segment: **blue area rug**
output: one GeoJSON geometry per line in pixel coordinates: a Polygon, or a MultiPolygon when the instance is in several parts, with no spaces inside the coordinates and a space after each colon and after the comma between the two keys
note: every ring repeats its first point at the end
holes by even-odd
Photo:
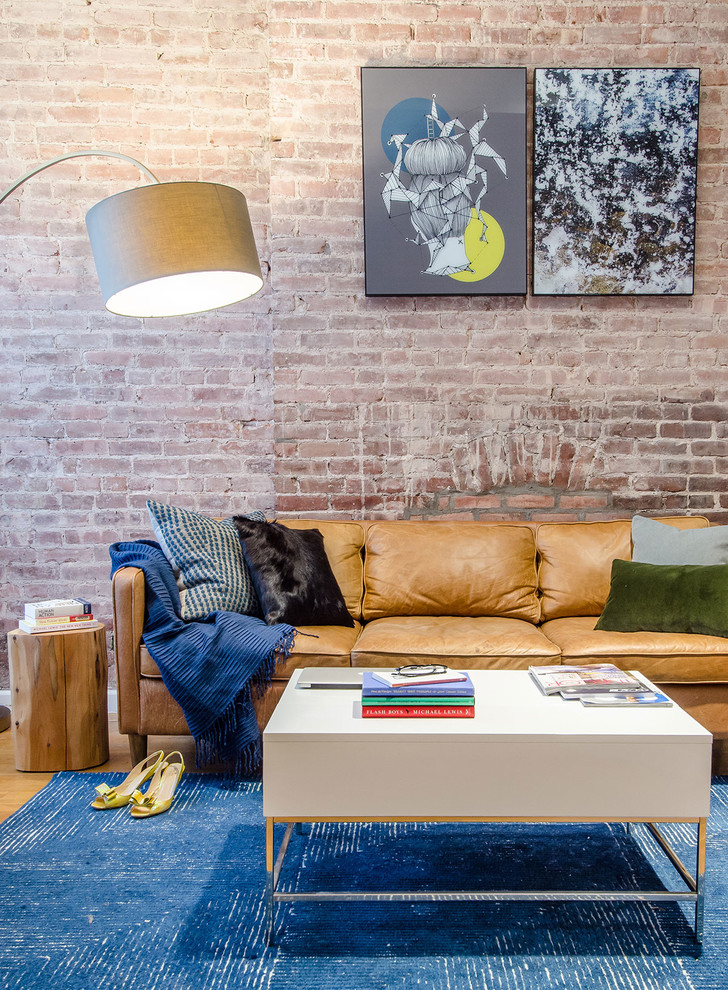
{"type": "MultiPolygon", "coordinates": [[[[707,904],[703,953],[697,957],[690,919],[676,903],[602,902],[328,903],[279,905],[277,945],[264,946],[265,839],[260,784],[225,791],[216,776],[186,774],[171,812],[149,820],[133,820],[126,809],[97,813],[88,807],[100,779],[118,783],[125,775],[63,773],[0,827],[0,987],[126,990],[209,990],[227,988],[363,990],[417,986],[418,990],[537,990],[724,990],[728,985],[728,778],[715,778],[708,838],[707,904]]],[[[511,887],[680,887],[672,869],[639,826],[630,835],[622,825],[331,824],[307,826],[307,834],[292,837],[281,880],[287,889],[392,889],[511,887]]],[[[683,826],[664,827],[689,866],[694,869],[690,830],[683,826]]]]}

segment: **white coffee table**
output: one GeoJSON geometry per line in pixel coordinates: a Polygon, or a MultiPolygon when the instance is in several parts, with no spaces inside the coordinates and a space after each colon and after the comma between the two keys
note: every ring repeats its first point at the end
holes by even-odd
{"type": "MultiPolygon", "coordinates": [[[[702,941],[706,828],[710,800],[711,734],[680,708],[586,708],[578,702],[543,696],[526,671],[469,671],[476,691],[474,719],[362,719],[359,690],[350,688],[299,688],[300,670],[293,675],[263,734],[263,798],[266,821],[267,939],[273,941],[275,904],[284,901],[389,899],[394,900],[681,900],[695,903],[695,939],[702,941]],[[546,891],[283,892],[278,889],[280,871],[294,824],[315,821],[456,821],[644,822],[685,881],[686,890],[546,891]],[[656,826],[667,821],[696,824],[696,871],[693,877],[656,826]],[[274,824],[289,823],[274,863],[274,824]]],[[[352,680],[360,682],[361,670],[351,670],[352,680]]]]}

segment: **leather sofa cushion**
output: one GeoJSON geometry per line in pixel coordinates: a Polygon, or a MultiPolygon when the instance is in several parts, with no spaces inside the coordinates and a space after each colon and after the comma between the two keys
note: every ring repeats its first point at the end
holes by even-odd
{"type": "Polygon", "coordinates": [[[595,629],[596,618],[591,616],[554,619],[543,623],[542,632],[561,649],[563,664],[612,662],[623,668],[638,670],[654,683],[728,682],[728,639],[706,635],[647,632],[622,633],[595,629]]]}
{"type": "Polygon", "coordinates": [[[362,613],[365,620],[402,616],[502,616],[537,623],[541,614],[538,600],[534,534],[528,526],[507,525],[454,521],[420,521],[373,522],[367,529],[364,574],[365,589],[362,613]]]}
{"type": "MultiPolygon", "coordinates": [[[[536,531],[536,542],[539,555],[538,579],[541,592],[541,613],[543,621],[567,616],[599,616],[603,610],[609,593],[612,563],[614,559],[631,560],[631,519],[599,522],[576,522],[542,523],[536,531]]],[[[662,521],[682,529],[706,527],[709,523],[705,517],[665,517],[662,521]]]]}
{"type": "Polygon", "coordinates": [[[153,660],[146,647],[142,644],[140,648],[140,672],[142,678],[161,678],[161,673],[155,661],[153,660]]]}
{"type": "Polygon", "coordinates": [[[291,529],[318,529],[322,534],[326,554],[350,615],[355,619],[361,619],[361,612],[363,588],[363,568],[362,551],[364,544],[364,527],[357,522],[319,520],[311,519],[279,519],[278,522],[291,529]]]}
{"type": "Polygon", "coordinates": [[[304,667],[350,667],[350,657],[361,632],[361,624],[355,621],[355,628],[336,626],[299,626],[292,650],[288,658],[277,666],[274,675],[275,679],[288,679],[295,670],[304,667]]]}
{"type": "Polygon", "coordinates": [[[397,666],[404,663],[424,663],[435,662],[472,669],[523,669],[532,664],[559,662],[560,651],[531,623],[523,620],[497,617],[405,616],[376,619],[367,624],[361,634],[352,653],[352,667],[397,666]]]}
{"type": "MultiPolygon", "coordinates": [[[[299,626],[292,650],[288,658],[277,665],[274,677],[288,679],[293,671],[303,666],[350,666],[350,656],[362,628],[360,623],[356,622],[354,628],[335,626],[299,626]]],[[[142,679],[161,679],[161,671],[143,644],[140,649],[140,659],[141,675],[142,679]]]]}

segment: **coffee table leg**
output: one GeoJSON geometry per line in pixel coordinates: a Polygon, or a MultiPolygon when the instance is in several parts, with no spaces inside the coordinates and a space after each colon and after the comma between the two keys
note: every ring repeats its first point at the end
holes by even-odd
{"type": "Polygon", "coordinates": [[[273,898],[274,888],[274,875],[273,818],[266,818],[266,891],[265,922],[266,944],[270,946],[274,945],[274,902],[273,898]]]}
{"type": "Polygon", "coordinates": [[[705,891],[705,872],[707,829],[707,818],[703,817],[698,820],[698,834],[696,880],[695,934],[697,942],[702,944],[703,934],[705,891]]]}

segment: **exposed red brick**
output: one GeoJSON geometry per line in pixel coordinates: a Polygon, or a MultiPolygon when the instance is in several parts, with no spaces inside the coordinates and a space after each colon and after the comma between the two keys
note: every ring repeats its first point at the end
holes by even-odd
{"type": "Polygon", "coordinates": [[[453,495],[451,500],[453,509],[457,510],[464,509],[472,510],[481,509],[489,510],[501,507],[502,501],[501,496],[493,494],[475,496],[469,495],[453,495]]]}
{"type": "Polygon", "coordinates": [[[660,436],[666,437],[685,438],[693,438],[708,439],[712,434],[712,423],[703,421],[701,422],[694,422],[668,422],[660,424],[659,428],[660,436]]]}
{"type": "Polygon", "coordinates": [[[610,505],[611,499],[608,494],[597,494],[591,495],[587,494],[573,495],[561,494],[558,499],[558,507],[562,509],[585,510],[599,510],[610,505]]]}
{"type": "Polygon", "coordinates": [[[510,508],[518,508],[527,509],[538,508],[540,509],[553,507],[555,503],[555,495],[522,494],[524,495],[506,496],[505,504],[510,508]]]}

